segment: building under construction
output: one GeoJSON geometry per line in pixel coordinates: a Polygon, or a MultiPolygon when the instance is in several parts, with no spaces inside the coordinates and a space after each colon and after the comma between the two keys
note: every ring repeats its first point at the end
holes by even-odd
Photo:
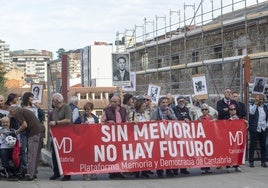
{"type": "MultiPolygon", "coordinates": [[[[169,10],[169,17],[170,23],[166,25],[166,17],[157,17],[155,21],[149,21],[145,18],[143,26],[136,26],[131,35],[126,29],[125,38],[125,46],[126,52],[130,53],[131,72],[136,72],[136,95],[147,93],[148,85],[153,84],[161,87],[161,95],[168,93],[175,95],[193,95],[194,92],[192,80],[193,75],[205,74],[208,93],[213,103],[220,97],[226,87],[230,88],[241,93],[242,98],[248,93],[248,84],[253,82],[255,76],[267,77],[268,65],[268,1],[249,6],[247,6],[247,0],[242,0],[224,5],[224,2],[218,0],[213,2],[217,2],[221,6],[205,12],[203,2],[194,6],[194,16],[190,18],[186,18],[185,13],[183,19],[180,18],[180,11],[173,11],[169,10]],[[157,28],[158,23],[162,18],[165,23],[165,28],[157,28]],[[174,13],[178,13],[178,18],[179,22],[172,23],[171,18],[174,19],[174,13]],[[138,35],[138,30],[142,30],[142,35],[138,35]],[[151,23],[153,26],[150,31],[149,27],[151,23]],[[213,98],[217,96],[213,102],[213,98]]],[[[184,12],[186,12],[189,5],[184,5],[184,12]]]]}

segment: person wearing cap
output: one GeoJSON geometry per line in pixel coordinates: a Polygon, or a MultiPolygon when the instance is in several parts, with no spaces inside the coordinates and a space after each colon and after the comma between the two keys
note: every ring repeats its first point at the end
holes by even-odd
{"type": "MultiPolygon", "coordinates": [[[[177,104],[173,109],[174,112],[178,120],[182,120],[186,122],[187,123],[189,123],[191,119],[191,118],[189,114],[189,110],[186,106],[185,99],[183,96],[179,96],[178,98],[177,96],[177,104]]],[[[185,168],[181,168],[180,171],[181,174],[190,174],[190,172],[185,168]]],[[[178,169],[173,169],[173,172],[176,176],[178,173],[178,169]]]]}
{"type": "MultiPolygon", "coordinates": [[[[161,97],[158,101],[158,107],[154,109],[155,110],[151,113],[150,118],[152,120],[177,120],[176,116],[173,111],[169,106],[168,108],[168,101],[167,97],[161,97]]],[[[173,176],[178,174],[179,173],[175,174],[172,171],[172,169],[166,169],[166,176],[171,177],[175,177],[173,176]]],[[[163,178],[164,176],[164,171],[162,170],[157,170],[157,174],[159,178],[163,178]]]]}

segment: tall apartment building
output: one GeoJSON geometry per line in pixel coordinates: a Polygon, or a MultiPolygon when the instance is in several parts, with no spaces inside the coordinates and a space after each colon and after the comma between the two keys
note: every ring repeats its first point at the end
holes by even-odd
{"type": "Polygon", "coordinates": [[[70,86],[74,85],[81,84],[81,49],[76,49],[78,50],[72,50],[64,53],[68,54],[69,69],[70,85],[70,86]]]}
{"type": "Polygon", "coordinates": [[[10,52],[9,45],[5,43],[5,41],[0,40],[0,63],[4,63],[3,64],[5,71],[9,71],[10,69],[10,52]]]}
{"type": "Polygon", "coordinates": [[[82,86],[89,87],[89,86],[100,87],[112,86],[112,60],[113,46],[109,44],[102,44],[100,45],[95,43],[95,45],[88,46],[82,49],[81,58],[81,62],[82,82],[82,86]]]}
{"type": "Polygon", "coordinates": [[[47,80],[47,64],[52,58],[52,53],[44,50],[40,51],[39,51],[35,49],[31,49],[27,50],[23,50],[15,51],[11,52],[11,59],[13,66],[22,70],[24,70],[25,78],[26,81],[34,83],[46,82],[47,80]]]}

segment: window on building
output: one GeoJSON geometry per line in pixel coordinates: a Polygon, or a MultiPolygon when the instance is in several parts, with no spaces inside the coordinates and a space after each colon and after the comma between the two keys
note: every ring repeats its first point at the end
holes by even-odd
{"type": "Polygon", "coordinates": [[[199,52],[198,51],[194,51],[193,53],[192,51],[192,62],[197,62],[199,59],[199,52]]]}
{"type": "Polygon", "coordinates": [[[101,99],[101,98],[99,93],[95,93],[95,99],[101,99]]]}
{"type": "Polygon", "coordinates": [[[142,70],[144,70],[148,69],[148,54],[146,51],[142,56],[142,70]]]}
{"type": "Polygon", "coordinates": [[[161,68],[162,66],[162,59],[158,59],[157,64],[157,68],[161,68]]]}
{"type": "Polygon", "coordinates": [[[222,54],[222,46],[215,46],[214,49],[214,56],[217,60],[217,58],[222,58],[223,57],[222,54]]]}
{"type": "Polygon", "coordinates": [[[243,48],[245,49],[238,49],[237,51],[237,55],[247,55],[248,50],[246,49],[248,48],[243,48]]]}
{"type": "Polygon", "coordinates": [[[81,94],[80,97],[80,99],[86,99],[86,95],[85,94],[81,94]]]}
{"type": "Polygon", "coordinates": [[[172,59],[172,65],[178,65],[179,63],[179,55],[173,55],[171,59],[172,59]]]}

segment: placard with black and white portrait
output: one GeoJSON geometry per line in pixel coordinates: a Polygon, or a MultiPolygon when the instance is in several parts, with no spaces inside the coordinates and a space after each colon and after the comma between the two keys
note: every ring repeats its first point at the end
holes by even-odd
{"type": "Polygon", "coordinates": [[[41,85],[33,84],[31,88],[31,92],[33,93],[34,97],[33,102],[36,103],[36,102],[38,103],[42,103],[43,86],[44,85],[41,85]]]}
{"type": "Polygon", "coordinates": [[[126,54],[121,53],[117,54],[112,54],[113,64],[113,85],[118,86],[122,86],[131,84],[130,83],[130,67],[129,58],[129,54],[126,54]]]}

